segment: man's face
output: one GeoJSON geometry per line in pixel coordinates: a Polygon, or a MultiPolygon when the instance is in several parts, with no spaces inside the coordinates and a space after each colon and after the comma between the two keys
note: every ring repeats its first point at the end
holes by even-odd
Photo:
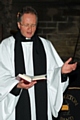
{"type": "Polygon", "coordinates": [[[37,22],[37,18],[35,14],[27,13],[29,14],[24,14],[21,19],[21,22],[18,22],[18,27],[20,30],[23,36],[27,38],[31,38],[34,34],[36,30],[37,22]]]}

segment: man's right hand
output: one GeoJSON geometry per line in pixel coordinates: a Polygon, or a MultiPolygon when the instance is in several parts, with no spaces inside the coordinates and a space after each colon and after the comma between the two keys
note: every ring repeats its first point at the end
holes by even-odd
{"type": "Polygon", "coordinates": [[[28,89],[32,87],[32,85],[33,87],[35,83],[36,85],[37,81],[33,81],[29,83],[25,84],[24,81],[25,80],[21,80],[17,85],[17,88],[28,89]]]}

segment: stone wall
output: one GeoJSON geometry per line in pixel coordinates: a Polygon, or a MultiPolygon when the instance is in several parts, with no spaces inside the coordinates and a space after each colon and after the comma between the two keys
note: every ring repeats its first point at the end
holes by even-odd
{"type": "Polygon", "coordinates": [[[26,5],[34,7],[37,11],[38,12],[39,20],[38,28],[37,32],[40,36],[45,37],[45,38],[50,40],[53,44],[60,56],[64,61],[70,57],[73,57],[75,49],[76,43],[78,41],[78,47],[77,46],[76,57],[75,55],[77,61],[79,62],[80,56],[80,49],[79,51],[80,46],[80,42],[78,35],[79,37],[80,21],[80,3],[75,2],[64,1],[66,2],[59,1],[55,2],[55,0],[47,2],[43,2],[46,0],[36,2],[31,0],[29,2],[25,0],[2,0],[4,1],[0,1],[0,14],[1,18],[0,25],[4,26],[3,27],[2,34],[3,32],[2,37],[3,38],[7,37],[11,35],[10,31],[12,30],[15,31],[17,30],[16,21],[16,15],[19,10],[24,6],[26,5]]]}

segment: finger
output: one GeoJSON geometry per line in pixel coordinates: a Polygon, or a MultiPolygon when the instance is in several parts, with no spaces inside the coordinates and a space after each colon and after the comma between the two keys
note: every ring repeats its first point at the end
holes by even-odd
{"type": "Polygon", "coordinates": [[[77,66],[77,63],[73,63],[75,64],[71,64],[72,68],[72,70],[75,70],[77,66]]]}
{"type": "Polygon", "coordinates": [[[74,65],[74,69],[78,68],[77,67],[77,61],[74,65]]]}
{"type": "Polygon", "coordinates": [[[67,64],[71,62],[72,60],[72,58],[70,58],[64,63],[68,63],[67,64]]]}
{"type": "Polygon", "coordinates": [[[31,82],[34,84],[37,83],[37,80],[35,80],[31,82]]]}
{"type": "Polygon", "coordinates": [[[32,82],[29,83],[25,85],[27,86],[32,86],[38,82],[36,81],[32,82]]]}
{"type": "Polygon", "coordinates": [[[34,84],[35,83],[31,83],[28,85],[26,85],[26,89],[27,89],[31,88],[34,84]]]}
{"type": "Polygon", "coordinates": [[[36,81],[32,82],[31,83],[32,86],[38,82],[36,81]]]}
{"type": "Polygon", "coordinates": [[[20,80],[20,83],[23,83],[24,81],[25,80],[20,80]]]}
{"type": "Polygon", "coordinates": [[[77,66],[77,62],[73,63],[77,66]]]}

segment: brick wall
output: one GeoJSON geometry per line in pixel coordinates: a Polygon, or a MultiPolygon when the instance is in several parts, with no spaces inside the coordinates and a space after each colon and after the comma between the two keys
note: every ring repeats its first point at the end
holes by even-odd
{"type": "MultiPolygon", "coordinates": [[[[74,54],[75,48],[78,38],[80,26],[80,10],[77,10],[73,8],[69,10],[68,7],[66,9],[62,7],[58,8],[52,8],[48,9],[47,13],[45,13],[49,16],[45,16],[47,15],[45,15],[44,20],[40,20],[39,23],[38,33],[39,35],[44,37],[52,41],[53,44],[57,50],[59,54],[62,58],[64,60],[68,59],[68,58],[73,56],[74,54]],[[74,13],[73,15],[73,11],[74,9],[74,13]],[[47,18],[47,17],[48,17],[48,21],[47,18]]],[[[80,43],[80,39],[78,42],[77,52],[76,50],[76,56],[75,56],[78,61],[79,61],[80,55],[79,51],[80,43]]]]}
{"type": "MultiPolygon", "coordinates": [[[[79,33],[80,23],[80,5],[79,3],[73,4],[68,2],[64,4],[64,2],[43,2],[29,2],[32,0],[26,2],[23,0],[24,1],[16,0],[18,1],[10,0],[6,2],[4,0],[0,2],[0,13],[1,19],[0,24],[3,24],[3,38],[7,37],[7,36],[11,35],[10,32],[12,30],[17,30],[16,21],[16,15],[17,13],[23,6],[28,5],[32,6],[33,7],[37,10],[39,18],[39,21],[37,33],[41,36],[47,38],[45,39],[49,39],[53,44],[60,56],[64,61],[70,57],[72,57],[74,53],[75,48],[79,33]]],[[[79,39],[76,55],[76,59],[79,63],[80,55],[80,49],[79,51],[80,45],[80,41],[79,39]]]]}

